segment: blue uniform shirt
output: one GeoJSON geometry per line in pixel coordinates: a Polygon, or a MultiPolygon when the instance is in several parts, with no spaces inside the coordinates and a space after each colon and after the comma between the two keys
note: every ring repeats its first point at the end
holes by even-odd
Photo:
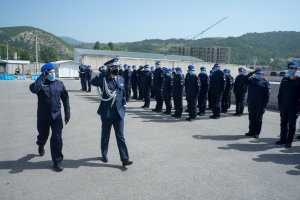
{"type": "MultiPolygon", "coordinates": [[[[97,113],[102,117],[105,118],[119,118],[117,117],[124,118],[125,116],[125,111],[126,99],[124,87],[124,78],[118,75],[115,79],[110,76],[111,75],[107,75],[105,76],[108,89],[111,91],[116,91],[116,99],[112,106],[112,103],[113,99],[106,101],[101,100],[97,113]]],[[[102,97],[105,99],[109,98],[108,97],[103,87],[103,76],[95,76],[91,81],[91,85],[95,86],[100,87],[103,95],[102,97]]]]}

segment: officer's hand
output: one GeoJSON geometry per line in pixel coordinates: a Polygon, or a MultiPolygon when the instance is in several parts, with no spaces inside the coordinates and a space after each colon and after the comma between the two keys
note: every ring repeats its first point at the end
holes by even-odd
{"type": "Polygon", "coordinates": [[[65,117],[65,125],[67,125],[70,119],[70,116],[68,115],[66,116],[65,117]]]}
{"type": "Polygon", "coordinates": [[[47,68],[44,72],[45,75],[48,75],[49,73],[48,69],[47,68]]]}

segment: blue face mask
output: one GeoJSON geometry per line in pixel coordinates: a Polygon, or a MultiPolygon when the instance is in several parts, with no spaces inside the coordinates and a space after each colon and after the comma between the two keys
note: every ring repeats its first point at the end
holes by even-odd
{"type": "Polygon", "coordinates": [[[149,71],[149,69],[148,68],[144,68],[144,71],[149,71]]]}
{"type": "Polygon", "coordinates": [[[190,76],[191,75],[194,75],[195,73],[195,71],[189,71],[190,76]]]}
{"type": "Polygon", "coordinates": [[[206,74],[206,71],[201,71],[201,74],[206,74]]]}
{"type": "Polygon", "coordinates": [[[289,76],[295,73],[297,71],[294,69],[288,69],[288,76],[289,76]]]}
{"type": "Polygon", "coordinates": [[[54,81],[55,79],[55,74],[49,74],[48,73],[47,78],[49,81],[54,81]]]}
{"type": "Polygon", "coordinates": [[[220,70],[220,67],[215,67],[214,71],[220,70]]]}
{"type": "Polygon", "coordinates": [[[160,65],[156,65],[156,67],[155,65],[156,69],[160,68],[160,65]]]}
{"type": "Polygon", "coordinates": [[[255,78],[260,79],[262,78],[262,74],[255,74],[255,78]]]}

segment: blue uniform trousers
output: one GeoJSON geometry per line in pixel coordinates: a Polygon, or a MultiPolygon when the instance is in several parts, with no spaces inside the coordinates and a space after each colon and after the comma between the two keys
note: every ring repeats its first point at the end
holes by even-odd
{"type": "Polygon", "coordinates": [[[50,127],[51,127],[52,133],[50,141],[50,146],[52,159],[54,163],[61,162],[63,159],[62,148],[63,144],[62,139],[62,135],[63,123],[61,118],[55,120],[49,119],[51,120],[43,119],[38,119],[37,122],[38,135],[37,138],[37,145],[41,146],[45,145],[49,136],[50,127]]]}
{"type": "Polygon", "coordinates": [[[119,152],[121,161],[124,161],[129,159],[127,147],[125,142],[124,133],[124,118],[119,117],[115,118],[107,118],[101,117],[102,124],[101,143],[101,149],[102,155],[103,157],[107,157],[108,148],[111,129],[112,125],[113,126],[115,131],[115,135],[117,142],[119,152]]]}

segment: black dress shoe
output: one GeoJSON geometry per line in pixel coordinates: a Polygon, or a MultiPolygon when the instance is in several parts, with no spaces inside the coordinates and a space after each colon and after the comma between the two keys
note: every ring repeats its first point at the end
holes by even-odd
{"type": "Polygon", "coordinates": [[[202,116],[204,116],[206,114],[198,112],[197,115],[202,116]]]}
{"type": "Polygon", "coordinates": [[[175,118],[181,118],[181,115],[176,115],[175,118]]]}
{"type": "Polygon", "coordinates": [[[292,147],[292,143],[286,143],[285,146],[287,148],[291,148],[292,147]]]}
{"type": "Polygon", "coordinates": [[[191,121],[195,120],[195,117],[189,117],[185,119],[187,120],[185,121],[191,121]]]}
{"type": "Polygon", "coordinates": [[[295,138],[300,139],[300,135],[295,138]]]}
{"type": "Polygon", "coordinates": [[[258,134],[254,134],[253,137],[255,138],[259,138],[259,135],[258,134]]]}
{"type": "Polygon", "coordinates": [[[158,110],[156,109],[152,109],[153,112],[156,112],[158,110]]]}
{"type": "Polygon", "coordinates": [[[178,115],[176,114],[172,114],[171,117],[176,117],[178,115]]]}
{"type": "Polygon", "coordinates": [[[162,110],[156,110],[157,114],[158,113],[162,112],[162,110]]]}
{"type": "Polygon", "coordinates": [[[102,156],[101,158],[100,156],[100,160],[105,163],[109,162],[108,161],[107,157],[106,156],[102,156]]]}
{"type": "Polygon", "coordinates": [[[254,134],[253,134],[249,132],[244,134],[246,135],[244,136],[249,136],[254,137],[254,134]]]}
{"type": "Polygon", "coordinates": [[[213,115],[209,117],[212,119],[219,119],[220,117],[221,116],[217,116],[213,115]]]}
{"type": "Polygon", "coordinates": [[[232,114],[235,116],[239,116],[241,114],[237,113],[232,114]]]}
{"type": "Polygon", "coordinates": [[[286,144],[286,142],[281,140],[278,141],[274,143],[277,145],[282,145],[286,144]]]}
{"type": "Polygon", "coordinates": [[[122,161],[122,165],[125,167],[126,166],[134,164],[133,163],[133,162],[129,160],[124,160],[126,161],[122,161]]]}
{"type": "Polygon", "coordinates": [[[58,163],[54,163],[53,168],[54,171],[59,172],[63,171],[63,166],[62,168],[61,162],[56,162],[58,163]]]}
{"type": "Polygon", "coordinates": [[[44,146],[40,145],[38,148],[38,152],[40,156],[44,156],[45,153],[44,146]]]}

